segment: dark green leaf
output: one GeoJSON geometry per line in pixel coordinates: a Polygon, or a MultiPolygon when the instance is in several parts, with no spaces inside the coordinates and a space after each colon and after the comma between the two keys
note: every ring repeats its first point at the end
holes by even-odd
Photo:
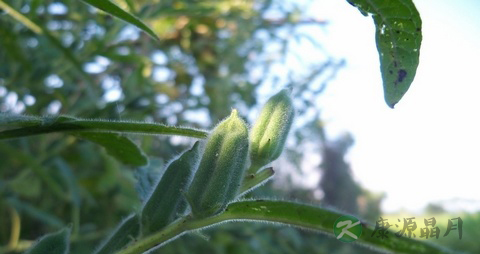
{"type": "Polygon", "coordinates": [[[168,126],[162,124],[142,122],[120,121],[114,121],[98,119],[94,120],[75,118],[68,116],[49,116],[41,118],[40,121],[28,119],[24,119],[20,117],[16,120],[15,124],[19,126],[26,125],[30,127],[8,130],[0,132],[0,139],[6,139],[23,137],[48,133],[57,132],[78,132],[82,131],[91,132],[105,132],[126,133],[149,134],[177,135],[198,138],[206,138],[208,134],[206,131],[182,127],[168,126]]]}
{"type": "MultiPolygon", "coordinates": [[[[118,253],[123,254],[130,254],[143,252],[185,233],[209,227],[230,221],[250,221],[272,223],[279,223],[305,229],[313,230],[333,236],[333,230],[336,220],[345,214],[337,211],[316,206],[285,201],[263,200],[249,200],[230,203],[223,212],[215,216],[196,220],[188,217],[178,220],[157,233],[139,241],[118,253]]],[[[362,233],[356,242],[376,249],[398,253],[423,253],[427,254],[442,253],[451,253],[451,251],[443,248],[423,241],[419,241],[406,237],[391,237],[384,239],[377,238],[372,236],[374,228],[366,223],[361,221],[362,233]]],[[[391,231],[389,235],[393,235],[396,233],[391,231]]]]}
{"type": "Polygon", "coordinates": [[[156,39],[159,40],[159,39],[152,29],[150,28],[139,19],[133,15],[125,11],[115,4],[108,0],[81,0],[95,7],[104,11],[109,14],[125,21],[137,27],[156,39]]]}
{"type": "Polygon", "coordinates": [[[42,123],[42,119],[39,117],[26,115],[22,115],[7,113],[0,113],[0,127],[4,127],[19,126],[23,127],[32,126],[38,125],[42,123]]]}
{"type": "Polygon", "coordinates": [[[106,149],[107,153],[114,157],[122,163],[127,164],[134,166],[142,166],[148,164],[148,159],[140,148],[130,139],[119,134],[111,133],[89,132],[78,132],[73,135],[86,139],[102,146],[106,149]]]}
{"type": "Polygon", "coordinates": [[[107,254],[114,253],[130,243],[130,242],[134,241],[140,232],[140,224],[138,216],[136,214],[132,214],[120,223],[119,225],[112,233],[98,248],[95,252],[95,254],[107,254]]]}
{"type": "Polygon", "coordinates": [[[52,254],[65,254],[69,252],[69,247],[70,227],[61,230],[55,233],[48,234],[39,239],[37,243],[30,249],[25,253],[30,254],[43,254],[47,253],[52,254]]]}
{"type": "Polygon", "coordinates": [[[380,57],[381,70],[386,103],[392,108],[397,104],[409,88],[414,79],[419,62],[419,56],[422,37],[422,22],[419,14],[415,6],[411,0],[348,0],[351,4],[359,9],[363,15],[372,14],[376,28],[376,41],[377,47],[380,57]]]}
{"type": "Polygon", "coordinates": [[[53,215],[39,209],[29,204],[15,198],[8,198],[7,201],[8,204],[13,207],[21,213],[37,220],[41,221],[41,222],[56,228],[60,228],[65,226],[61,219],[53,215]]]}
{"type": "Polygon", "coordinates": [[[151,158],[148,165],[139,168],[133,173],[137,181],[135,185],[135,189],[139,197],[140,201],[144,202],[152,192],[153,188],[158,180],[161,176],[164,171],[163,163],[162,160],[155,158],[151,158]]]}

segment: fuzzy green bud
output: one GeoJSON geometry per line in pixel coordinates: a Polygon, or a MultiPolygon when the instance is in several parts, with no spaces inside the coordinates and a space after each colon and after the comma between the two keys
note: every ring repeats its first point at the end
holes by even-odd
{"type": "Polygon", "coordinates": [[[205,150],[198,169],[193,180],[187,195],[188,200],[191,206],[194,217],[205,217],[213,215],[224,209],[229,202],[233,200],[238,192],[247,165],[248,155],[248,129],[246,124],[238,115],[237,111],[233,110],[230,116],[217,125],[210,135],[205,146],[205,150]]]}
{"type": "Polygon", "coordinates": [[[146,234],[159,230],[167,225],[175,219],[180,214],[184,212],[187,206],[184,196],[184,192],[186,192],[191,182],[192,176],[197,168],[200,155],[199,142],[196,142],[192,148],[184,153],[167,165],[164,173],[158,182],[150,196],[143,207],[141,215],[142,231],[146,234]]]}
{"type": "Polygon", "coordinates": [[[291,98],[289,90],[284,89],[269,99],[263,108],[251,131],[250,138],[250,156],[252,164],[253,171],[248,173],[256,173],[257,170],[278,158],[282,152],[291,126],[295,115],[292,98],[291,98]]]}

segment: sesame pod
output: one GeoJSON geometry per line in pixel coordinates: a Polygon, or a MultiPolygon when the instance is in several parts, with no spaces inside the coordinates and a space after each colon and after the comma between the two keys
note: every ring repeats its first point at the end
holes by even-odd
{"type": "Polygon", "coordinates": [[[237,193],[242,180],[247,163],[248,157],[248,129],[246,124],[238,115],[237,111],[233,110],[230,116],[217,125],[210,135],[205,146],[205,150],[198,168],[187,195],[194,217],[205,217],[213,215],[224,209],[228,203],[234,199],[237,193]]]}
{"type": "Polygon", "coordinates": [[[141,215],[142,229],[143,233],[146,234],[159,230],[167,225],[175,219],[177,215],[184,212],[187,207],[185,198],[184,197],[184,192],[186,192],[191,182],[192,177],[197,167],[200,156],[199,142],[196,142],[191,149],[185,152],[166,166],[166,169],[163,175],[159,180],[150,196],[143,207],[141,215]]]}
{"type": "Polygon", "coordinates": [[[135,240],[139,236],[140,230],[140,225],[139,218],[137,214],[132,214],[122,221],[117,227],[110,235],[106,240],[101,243],[94,253],[97,254],[111,254],[115,253],[122,248],[135,240]]]}
{"type": "Polygon", "coordinates": [[[70,231],[72,230],[68,227],[54,233],[48,234],[39,239],[25,254],[41,254],[45,253],[58,254],[64,254],[69,253],[69,245],[70,231]]]}
{"type": "Polygon", "coordinates": [[[284,89],[269,99],[263,108],[251,131],[250,138],[250,156],[252,164],[251,171],[248,173],[256,173],[257,170],[278,158],[282,152],[287,137],[294,118],[294,109],[289,90],[284,89]]]}

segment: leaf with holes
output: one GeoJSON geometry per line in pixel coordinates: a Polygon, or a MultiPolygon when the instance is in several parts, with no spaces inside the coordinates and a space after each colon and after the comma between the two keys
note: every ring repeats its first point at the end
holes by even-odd
{"type": "Polygon", "coordinates": [[[352,5],[358,8],[363,15],[371,14],[373,18],[376,28],[376,43],[380,58],[381,69],[384,91],[385,100],[389,107],[393,108],[400,100],[407,91],[414,79],[419,62],[419,56],[422,37],[422,22],[419,14],[415,6],[411,0],[346,0],[352,5]]]}

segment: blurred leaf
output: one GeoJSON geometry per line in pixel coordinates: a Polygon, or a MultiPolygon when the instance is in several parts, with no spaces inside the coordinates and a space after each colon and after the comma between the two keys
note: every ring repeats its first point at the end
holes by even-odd
{"type": "Polygon", "coordinates": [[[65,186],[69,190],[71,199],[74,205],[78,207],[80,206],[81,201],[80,194],[80,190],[77,181],[73,172],[69,165],[60,157],[57,157],[54,162],[57,167],[59,170],[64,180],[65,186]]]}
{"type": "Polygon", "coordinates": [[[31,170],[23,170],[20,174],[10,181],[8,182],[8,186],[17,194],[22,197],[31,198],[38,198],[41,194],[41,183],[40,179],[33,174],[31,170]]]}
{"type": "Polygon", "coordinates": [[[135,190],[137,191],[140,201],[142,202],[147,199],[152,191],[154,186],[165,169],[164,169],[162,160],[155,158],[149,160],[149,165],[141,167],[136,170],[134,174],[137,181],[135,185],[135,190]]]}
{"type": "Polygon", "coordinates": [[[358,8],[363,15],[372,14],[376,28],[376,43],[380,58],[385,100],[389,107],[393,108],[400,100],[407,91],[414,79],[419,62],[420,49],[422,38],[422,22],[419,14],[414,4],[411,0],[393,0],[389,1],[379,0],[347,0],[349,3],[358,8]]]}
{"type": "Polygon", "coordinates": [[[37,25],[25,16],[11,7],[1,0],[0,1],[0,9],[4,9],[11,16],[23,24],[31,30],[38,34],[42,34],[42,29],[37,25]]]}
{"type": "Polygon", "coordinates": [[[56,47],[59,51],[63,53],[68,60],[72,63],[75,68],[88,82],[92,87],[95,83],[89,74],[85,72],[83,68],[81,63],[73,53],[73,51],[63,46],[61,41],[47,29],[43,29],[44,34],[48,39],[52,45],[56,47]]]}
{"type": "Polygon", "coordinates": [[[39,239],[33,247],[26,252],[28,254],[43,254],[47,253],[52,254],[64,254],[69,253],[69,247],[70,229],[71,228],[67,227],[55,233],[48,234],[39,239]]]}
{"type": "Polygon", "coordinates": [[[108,154],[114,157],[122,163],[127,164],[134,166],[142,166],[148,164],[148,159],[141,149],[130,139],[119,134],[111,133],[87,132],[78,132],[73,135],[86,139],[102,146],[105,148],[108,154]]]}
{"type": "Polygon", "coordinates": [[[135,16],[125,11],[118,6],[112,2],[108,0],[81,0],[93,6],[106,12],[107,13],[135,26],[142,30],[154,38],[154,39],[159,40],[159,39],[152,29],[151,29],[139,19],[135,16]]]}
{"type": "Polygon", "coordinates": [[[116,229],[114,229],[110,236],[101,244],[95,252],[95,254],[107,254],[114,253],[130,243],[130,242],[135,240],[138,236],[140,232],[140,224],[138,215],[132,214],[120,223],[116,229]]]}
{"type": "Polygon", "coordinates": [[[58,218],[33,206],[29,204],[19,200],[15,198],[8,198],[7,203],[15,208],[19,212],[28,216],[36,219],[44,223],[54,227],[56,228],[60,228],[64,226],[65,224],[58,218]]]}

